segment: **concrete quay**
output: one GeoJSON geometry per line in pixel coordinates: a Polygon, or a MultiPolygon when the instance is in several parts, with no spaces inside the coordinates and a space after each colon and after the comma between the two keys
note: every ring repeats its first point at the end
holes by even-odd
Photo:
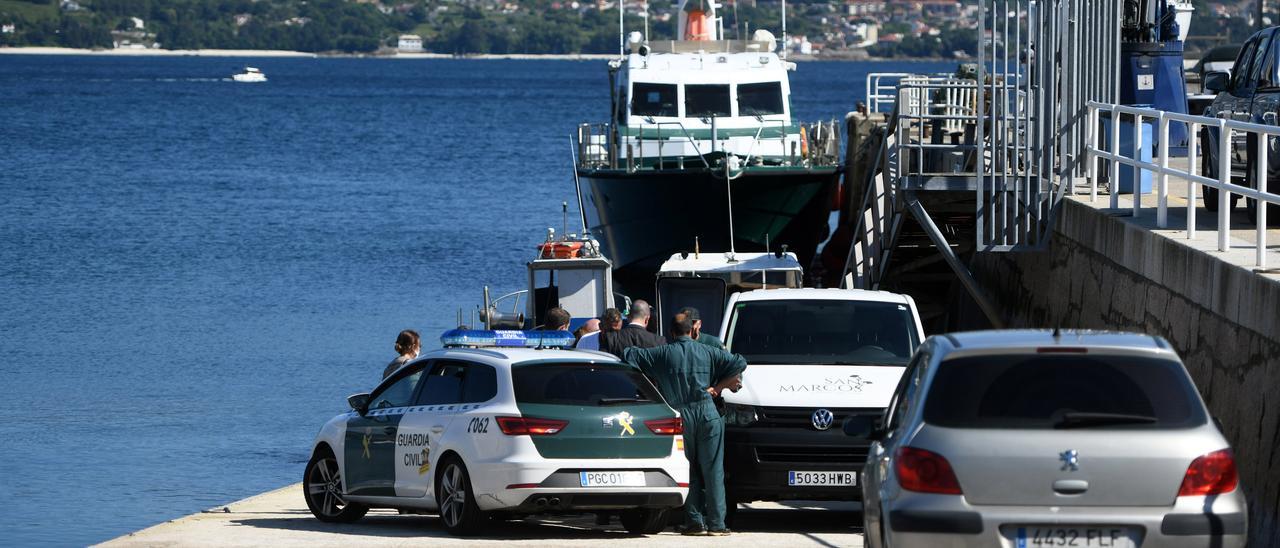
{"type": "Polygon", "coordinates": [[[544,516],[506,522],[495,522],[486,534],[465,539],[448,534],[435,515],[400,515],[393,510],[373,510],[364,518],[352,524],[328,524],[315,519],[305,507],[301,484],[295,484],[220,507],[158,525],[102,543],[101,547],[238,546],[394,546],[417,545],[482,547],[535,546],[599,546],[606,542],[610,547],[650,546],[720,546],[749,545],[753,547],[828,547],[857,548],[862,546],[860,507],[857,503],[760,503],[740,506],[734,534],[728,537],[684,537],[670,531],[649,537],[628,534],[614,518],[609,526],[596,526],[594,515],[544,516]]]}
{"type": "Polygon", "coordinates": [[[1232,445],[1250,507],[1250,547],[1280,547],[1280,396],[1275,392],[1280,385],[1280,229],[1267,230],[1267,269],[1256,268],[1256,231],[1242,206],[1232,211],[1228,251],[1218,251],[1217,215],[1199,207],[1196,211],[1197,234],[1186,239],[1186,182],[1171,178],[1167,229],[1156,228],[1156,196],[1143,195],[1139,214],[1134,217],[1132,195],[1121,195],[1117,209],[1110,208],[1110,197],[1103,189],[1093,201],[1085,188],[1064,199],[1048,249],[1042,252],[977,254],[971,267],[976,278],[1006,317],[1010,327],[1060,327],[1138,331],[1165,337],[1183,358],[1212,414],[1223,423],[1224,433],[1232,445]]]}

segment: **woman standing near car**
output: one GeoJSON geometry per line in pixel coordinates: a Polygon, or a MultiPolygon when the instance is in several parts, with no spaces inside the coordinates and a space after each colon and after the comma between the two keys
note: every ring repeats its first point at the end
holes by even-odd
{"type": "Polygon", "coordinates": [[[420,348],[420,338],[418,333],[413,330],[405,330],[400,332],[395,343],[395,350],[399,355],[387,365],[384,371],[383,378],[387,378],[403,365],[418,356],[420,348]]]}

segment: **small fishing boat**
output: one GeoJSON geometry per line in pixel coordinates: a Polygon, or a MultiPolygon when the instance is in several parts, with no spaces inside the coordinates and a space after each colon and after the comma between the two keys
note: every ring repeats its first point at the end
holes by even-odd
{"type": "Polygon", "coordinates": [[[266,82],[267,80],[266,76],[258,68],[252,67],[245,67],[243,72],[232,75],[232,79],[237,82],[266,82]]]}

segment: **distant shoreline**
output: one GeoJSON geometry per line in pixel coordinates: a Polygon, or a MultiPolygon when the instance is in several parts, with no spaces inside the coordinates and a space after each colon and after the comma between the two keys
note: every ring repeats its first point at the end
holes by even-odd
{"type": "MultiPolygon", "coordinates": [[[[0,47],[0,55],[80,55],[134,57],[262,57],[285,58],[365,58],[409,60],[418,59],[472,59],[495,60],[606,60],[615,58],[616,54],[455,54],[423,52],[419,53],[406,53],[400,52],[384,54],[379,53],[365,54],[317,53],[283,50],[248,50],[226,49],[173,50],[157,49],[95,49],[52,47],[0,47]]],[[[790,61],[829,61],[846,62],[869,61],[891,61],[914,62],[944,61],[967,62],[961,59],[929,58],[889,58],[862,56],[818,56],[797,54],[790,57],[790,61]]]]}

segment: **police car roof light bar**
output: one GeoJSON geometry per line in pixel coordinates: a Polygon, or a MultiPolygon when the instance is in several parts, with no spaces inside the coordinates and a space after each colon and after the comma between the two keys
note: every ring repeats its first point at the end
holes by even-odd
{"type": "Polygon", "coordinates": [[[454,329],[443,333],[440,338],[443,347],[509,347],[544,348],[568,348],[574,346],[575,338],[573,334],[567,331],[511,330],[488,330],[454,329]]]}

